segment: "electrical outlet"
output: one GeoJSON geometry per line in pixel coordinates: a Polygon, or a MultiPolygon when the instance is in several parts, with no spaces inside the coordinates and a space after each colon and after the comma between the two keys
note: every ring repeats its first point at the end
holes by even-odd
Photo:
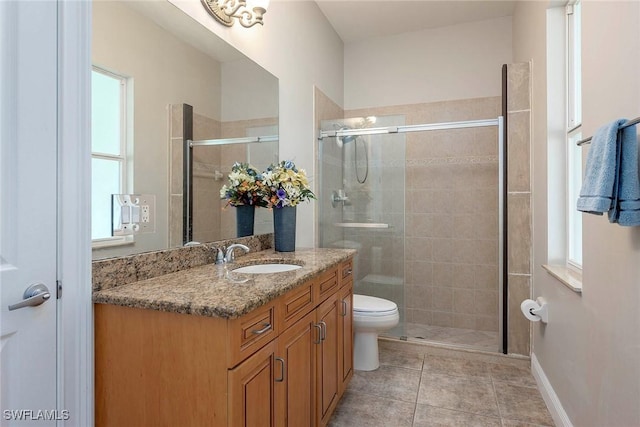
{"type": "Polygon", "coordinates": [[[112,194],[112,234],[116,236],[155,232],[155,196],[148,194],[112,194]]]}
{"type": "Polygon", "coordinates": [[[141,222],[144,223],[149,223],[150,221],[150,210],[149,205],[142,205],[141,208],[141,222]]]}

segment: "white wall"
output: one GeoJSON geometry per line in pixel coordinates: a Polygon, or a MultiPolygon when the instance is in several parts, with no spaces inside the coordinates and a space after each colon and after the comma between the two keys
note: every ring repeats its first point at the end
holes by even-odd
{"type": "MultiPolygon", "coordinates": [[[[514,61],[533,61],[533,124],[534,234],[534,296],[544,296],[550,303],[550,320],[548,325],[534,324],[533,351],[572,423],[577,426],[623,426],[640,425],[640,406],[637,399],[640,394],[640,312],[637,307],[640,302],[640,228],[628,228],[609,224],[606,218],[584,215],[583,236],[584,266],[582,295],[572,292],[541,269],[540,265],[547,262],[547,173],[546,46],[546,2],[528,2],[517,3],[514,19],[514,61]]],[[[592,135],[596,128],[618,117],[634,118],[640,115],[640,2],[583,1],[583,136],[592,135]]]]}
{"type": "MultiPolygon", "coordinates": [[[[220,25],[207,13],[199,1],[169,0],[174,4],[279,78],[280,128],[280,159],[294,159],[298,166],[307,170],[314,185],[316,158],[314,147],[314,84],[339,105],[343,105],[343,44],[316,4],[310,1],[290,1],[272,0],[264,19],[264,26],[257,25],[248,29],[237,24],[230,28],[220,25]]],[[[314,246],[316,222],[312,203],[299,204],[297,223],[297,247],[314,246]]]]}
{"type": "Polygon", "coordinates": [[[512,62],[512,39],[511,16],[494,19],[359,41],[345,45],[345,97],[345,110],[371,107],[410,104],[501,95],[501,65],[512,62]]]}

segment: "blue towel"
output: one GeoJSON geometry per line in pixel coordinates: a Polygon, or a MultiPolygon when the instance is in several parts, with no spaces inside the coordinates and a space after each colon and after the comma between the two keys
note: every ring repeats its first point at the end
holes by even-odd
{"type": "Polygon", "coordinates": [[[620,130],[620,125],[627,123],[623,118],[599,128],[592,139],[592,146],[587,157],[585,176],[577,204],[577,210],[598,215],[608,211],[609,221],[625,226],[640,226],[640,181],[638,159],[638,140],[635,126],[630,126],[620,130]]]}
{"type": "Polygon", "coordinates": [[[619,133],[620,147],[620,158],[619,162],[620,166],[618,174],[618,188],[616,202],[609,213],[609,220],[624,226],[636,226],[640,225],[640,182],[638,166],[638,145],[636,125],[621,129],[619,133]]]}
{"type": "Polygon", "coordinates": [[[616,181],[620,156],[618,155],[620,142],[618,138],[618,130],[620,125],[626,122],[623,118],[599,128],[595,133],[591,142],[591,147],[588,153],[583,183],[577,203],[577,210],[599,215],[609,211],[614,204],[614,199],[617,195],[616,181]]]}

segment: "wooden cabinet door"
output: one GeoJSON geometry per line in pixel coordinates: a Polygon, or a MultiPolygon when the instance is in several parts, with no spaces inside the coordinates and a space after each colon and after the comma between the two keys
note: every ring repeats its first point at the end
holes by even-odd
{"type": "Polygon", "coordinates": [[[346,388],[353,374],[353,309],[353,282],[344,285],[339,292],[340,307],[339,328],[340,333],[339,342],[340,346],[339,351],[339,395],[341,396],[346,388]]]}
{"type": "Polygon", "coordinates": [[[315,326],[315,311],[312,311],[281,334],[277,340],[276,375],[275,383],[276,397],[276,425],[283,427],[315,426],[316,349],[319,345],[320,331],[315,326]]]}
{"type": "Polygon", "coordinates": [[[320,344],[317,348],[317,395],[316,400],[318,425],[323,426],[327,424],[338,400],[339,375],[338,370],[339,324],[340,303],[337,292],[331,296],[316,309],[317,323],[321,325],[321,340],[320,344]]]}
{"type": "MultiPolygon", "coordinates": [[[[276,367],[275,358],[276,342],[272,341],[232,370],[228,371],[229,394],[228,398],[229,418],[229,425],[236,427],[270,427],[275,425],[275,402],[274,383],[276,367]]],[[[211,398],[221,398],[215,396],[211,398]]]]}

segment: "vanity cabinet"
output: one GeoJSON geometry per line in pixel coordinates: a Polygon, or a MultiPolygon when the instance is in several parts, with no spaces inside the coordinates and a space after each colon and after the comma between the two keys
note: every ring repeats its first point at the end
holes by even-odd
{"type": "Polygon", "coordinates": [[[346,388],[354,373],[353,366],[353,346],[354,342],[353,317],[353,281],[351,280],[344,285],[339,291],[340,313],[339,325],[340,333],[340,341],[341,347],[339,353],[340,357],[339,362],[339,393],[342,394],[346,388]]]}
{"type": "Polygon", "coordinates": [[[317,327],[316,315],[314,310],[282,333],[277,340],[277,350],[276,369],[274,382],[276,403],[276,416],[275,427],[315,426],[315,416],[316,352],[320,342],[320,332],[317,327]]]}
{"type": "Polygon", "coordinates": [[[271,342],[251,356],[237,367],[228,371],[229,386],[229,425],[234,427],[249,426],[275,426],[276,414],[276,403],[274,385],[275,373],[277,369],[276,364],[276,342],[271,342]]]}
{"type": "Polygon", "coordinates": [[[253,426],[315,426],[315,399],[314,386],[316,382],[316,351],[319,346],[320,334],[318,330],[314,311],[286,330],[275,340],[265,346],[228,373],[229,389],[229,425],[234,427],[253,426]]]}
{"type": "Polygon", "coordinates": [[[350,260],[335,266],[260,307],[236,319],[196,316],[106,304],[95,304],[96,426],[138,427],[164,425],[221,426],[326,426],[353,372],[352,284],[350,260]]]}
{"type": "Polygon", "coordinates": [[[339,398],[339,381],[338,362],[340,357],[339,352],[339,342],[340,338],[339,329],[339,303],[338,294],[334,293],[324,302],[317,308],[317,317],[321,335],[319,344],[317,350],[317,402],[318,416],[317,421],[318,425],[326,425],[336,405],[339,398]]]}

